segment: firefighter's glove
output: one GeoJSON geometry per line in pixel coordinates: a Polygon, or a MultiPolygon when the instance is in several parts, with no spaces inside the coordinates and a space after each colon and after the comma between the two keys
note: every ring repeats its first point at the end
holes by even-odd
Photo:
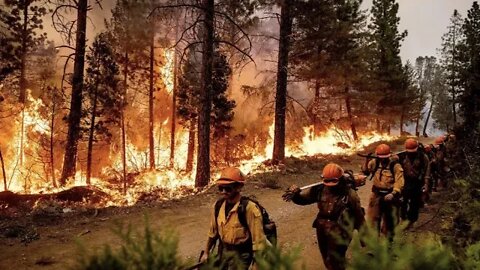
{"type": "Polygon", "coordinates": [[[395,194],[393,193],[387,193],[389,194],[385,195],[384,200],[388,202],[390,202],[394,200],[395,196],[395,194]]]}
{"type": "Polygon", "coordinates": [[[287,202],[291,201],[294,196],[300,192],[300,188],[296,185],[293,185],[289,187],[282,196],[283,200],[287,202]]]}

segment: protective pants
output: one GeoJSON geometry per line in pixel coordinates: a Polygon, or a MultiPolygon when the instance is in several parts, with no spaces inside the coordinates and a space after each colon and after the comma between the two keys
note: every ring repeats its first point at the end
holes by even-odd
{"type": "Polygon", "coordinates": [[[402,220],[407,220],[413,223],[417,221],[419,216],[419,210],[422,204],[422,187],[416,186],[409,186],[404,188],[403,193],[403,201],[401,205],[401,216],[402,220]]]}
{"type": "Polygon", "coordinates": [[[393,240],[395,226],[399,223],[398,212],[398,208],[395,201],[385,201],[384,197],[387,193],[372,192],[370,199],[369,204],[367,211],[367,219],[370,224],[374,228],[376,228],[379,233],[381,232],[387,236],[391,242],[393,240]]]}
{"type": "Polygon", "coordinates": [[[253,252],[251,249],[251,242],[249,247],[241,246],[225,246],[223,252],[222,256],[224,256],[227,261],[226,265],[221,270],[248,270],[253,261],[253,252]]]}
{"type": "Polygon", "coordinates": [[[316,226],[317,239],[319,247],[326,269],[331,270],[344,270],[346,267],[346,261],[345,257],[348,246],[351,240],[349,234],[342,230],[339,225],[332,222],[327,223],[319,221],[320,226],[316,226]]]}

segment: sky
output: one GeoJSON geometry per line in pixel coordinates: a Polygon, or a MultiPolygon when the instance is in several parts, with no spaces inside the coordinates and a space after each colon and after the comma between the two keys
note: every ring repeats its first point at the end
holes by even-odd
{"type": "MultiPolygon", "coordinates": [[[[455,9],[459,11],[463,18],[465,18],[474,1],[470,0],[398,0],[399,6],[399,12],[400,22],[399,31],[408,30],[408,35],[402,44],[401,51],[402,61],[406,62],[408,60],[413,63],[417,56],[438,56],[437,50],[441,45],[441,37],[447,31],[447,27],[450,23],[450,19],[455,9]]],[[[372,0],[364,0],[362,7],[366,9],[370,9],[372,5],[372,0]]]]}

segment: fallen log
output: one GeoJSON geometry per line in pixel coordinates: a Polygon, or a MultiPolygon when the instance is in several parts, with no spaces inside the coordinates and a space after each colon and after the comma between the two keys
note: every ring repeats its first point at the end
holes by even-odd
{"type": "Polygon", "coordinates": [[[43,194],[20,194],[9,191],[4,191],[0,192],[0,204],[4,204],[14,206],[21,204],[33,204],[39,200],[54,200],[66,202],[84,202],[96,204],[104,200],[107,200],[111,197],[108,194],[94,187],[88,186],[77,186],[66,190],[61,191],[57,193],[43,194]]]}

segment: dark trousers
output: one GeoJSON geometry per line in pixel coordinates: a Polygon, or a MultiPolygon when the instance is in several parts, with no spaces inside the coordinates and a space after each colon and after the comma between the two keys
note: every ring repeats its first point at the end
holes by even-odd
{"type": "Polygon", "coordinates": [[[395,201],[386,202],[384,199],[385,194],[374,192],[372,192],[370,199],[368,208],[367,213],[367,218],[370,224],[374,228],[376,228],[378,232],[381,232],[388,236],[389,240],[393,240],[395,226],[398,224],[398,208],[395,201]]]}
{"type": "Polygon", "coordinates": [[[316,228],[318,245],[325,265],[328,270],[344,270],[346,267],[346,262],[345,255],[349,244],[351,239],[346,239],[346,237],[340,233],[335,233],[335,230],[330,230],[325,228],[316,228]]]}
{"type": "Polygon", "coordinates": [[[419,216],[419,210],[422,204],[422,187],[406,187],[403,192],[403,200],[401,206],[401,217],[403,220],[407,220],[412,223],[417,221],[419,216]]]}
{"type": "Polygon", "coordinates": [[[223,270],[247,270],[253,262],[253,252],[251,248],[253,244],[249,243],[249,246],[242,245],[236,246],[232,246],[224,245],[221,257],[227,261],[222,269],[223,270]]]}

